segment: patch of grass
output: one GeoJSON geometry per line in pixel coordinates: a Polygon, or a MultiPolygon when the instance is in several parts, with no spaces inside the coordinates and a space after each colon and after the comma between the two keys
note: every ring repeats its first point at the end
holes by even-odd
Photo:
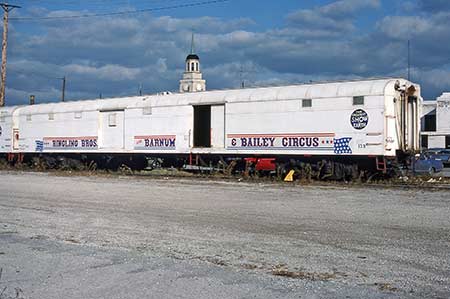
{"type": "Polygon", "coordinates": [[[375,283],[374,285],[378,287],[378,289],[382,291],[386,291],[393,292],[398,291],[398,288],[395,287],[389,283],[375,283]]]}
{"type": "Polygon", "coordinates": [[[74,238],[67,238],[63,240],[66,242],[67,242],[75,244],[79,244],[82,243],[78,240],[74,238]]]}
{"type": "Polygon", "coordinates": [[[227,266],[227,263],[224,261],[218,258],[214,257],[206,257],[205,260],[213,264],[221,266],[227,266]]]}
{"type": "Polygon", "coordinates": [[[326,273],[328,272],[322,273],[315,272],[299,271],[291,271],[285,268],[273,268],[271,272],[272,275],[286,277],[296,279],[298,279],[316,281],[326,281],[337,278],[337,273],[326,273]]]}
{"type": "Polygon", "coordinates": [[[241,267],[245,269],[252,270],[257,269],[258,267],[258,266],[254,264],[244,263],[245,264],[241,264],[241,267]]]}

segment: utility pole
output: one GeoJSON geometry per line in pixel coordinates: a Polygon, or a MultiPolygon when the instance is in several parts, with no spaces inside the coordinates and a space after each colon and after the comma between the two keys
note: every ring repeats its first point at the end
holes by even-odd
{"type": "Polygon", "coordinates": [[[62,102],[66,101],[65,100],[65,96],[66,82],[66,78],[65,76],[61,79],[63,80],[62,85],[62,102]]]}
{"type": "Polygon", "coordinates": [[[243,65],[241,65],[239,73],[239,75],[241,83],[241,88],[243,89],[245,88],[245,84],[243,76],[244,72],[244,70],[243,65]]]}
{"type": "Polygon", "coordinates": [[[0,98],[0,107],[4,106],[5,102],[4,103],[5,95],[6,74],[6,70],[7,48],[7,44],[8,26],[8,22],[9,12],[15,8],[20,8],[20,6],[12,5],[10,5],[6,3],[0,3],[0,5],[4,11],[4,16],[3,20],[4,22],[2,46],[2,56],[1,75],[0,98]]]}
{"type": "Polygon", "coordinates": [[[239,71],[239,79],[240,83],[239,84],[241,89],[247,88],[245,87],[249,85],[250,85],[252,81],[251,82],[250,75],[252,73],[256,73],[256,71],[254,68],[250,68],[250,66],[247,67],[242,64],[240,64],[239,71]]]}

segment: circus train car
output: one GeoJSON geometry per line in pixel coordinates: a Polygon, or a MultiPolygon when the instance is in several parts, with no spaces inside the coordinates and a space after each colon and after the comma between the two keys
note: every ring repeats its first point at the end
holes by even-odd
{"type": "Polygon", "coordinates": [[[106,167],[125,164],[135,168],[148,167],[149,161],[159,161],[164,165],[194,169],[198,167],[213,168],[240,164],[252,165],[254,169],[271,171],[282,165],[306,165],[313,167],[324,165],[350,167],[361,170],[386,172],[390,166],[403,161],[409,155],[419,150],[420,109],[421,105],[420,86],[400,78],[380,79],[227,90],[209,91],[192,93],[164,94],[105,99],[77,101],[2,108],[0,123],[2,130],[0,142],[2,153],[11,161],[29,161],[35,157],[62,159],[68,158],[85,162],[93,161],[106,167]]]}

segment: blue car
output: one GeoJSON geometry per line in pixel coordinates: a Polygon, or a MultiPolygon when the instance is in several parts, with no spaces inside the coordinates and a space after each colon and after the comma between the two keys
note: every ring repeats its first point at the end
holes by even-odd
{"type": "Polygon", "coordinates": [[[416,155],[414,158],[412,165],[413,165],[413,171],[416,173],[423,173],[432,175],[434,173],[442,171],[444,166],[441,160],[437,160],[431,157],[425,153],[421,153],[420,155],[416,155]]]}
{"type": "Polygon", "coordinates": [[[438,148],[432,148],[427,150],[426,149],[425,153],[432,158],[436,160],[440,160],[444,163],[442,164],[450,164],[450,149],[438,148]]]}

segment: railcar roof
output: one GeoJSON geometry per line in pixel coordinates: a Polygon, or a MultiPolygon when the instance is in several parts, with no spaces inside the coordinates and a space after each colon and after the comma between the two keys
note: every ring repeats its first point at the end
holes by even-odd
{"type": "Polygon", "coordinates": [[[394,92],[393,87],[396,81],[400,81],[400,84],[411,83],[401,78],[385,78],[383,79],[371,79],[350,81],[334,82],[327,82],[271,87],[265,87],[209,91],[194,93],[179,93],[164,95],[149,95],[128,97],[86,100],[40,104],[20,107],[20,114],[29,114],[72,111],[107,110],[117,110],[150,106],[154,107],[161,106],[195,105],[221,103],[241,101],[257,101],[274,100],[305,99],[337,97],[380,95],[386,94],[388,86],[392,86],[392,92],[394,92]]]}
{"type": "Polygon", "coordinates": [[[15,110],[21,106],[7,106],[5,107],[0,107],[0,110],[2,114],[12,114],[14,110],[15,110]]]}
{"type": "Polygon", "coordinates": [[[449,100],[450,98],[450,92],[444,92],[442,95],[437,98],[438,101],[445,100],[449,100]]]}

